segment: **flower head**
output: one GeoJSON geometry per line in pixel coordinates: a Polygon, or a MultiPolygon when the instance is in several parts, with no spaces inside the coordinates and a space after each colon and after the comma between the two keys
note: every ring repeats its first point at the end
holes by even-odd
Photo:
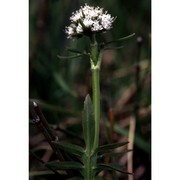
{"type": "Polygon", "coordinates": [[[116,19],[106,12],[103,8],[87,6],[89,5],[85,4],[83,8],[81,5],[81,7],[78,11],[74,12],[70,18],[71,22],[70,26],[66,27],[65,32],[67,33],[68,37],[69,38],[76,37],[80,36],[84,34],[93,33],[104,31],[106,31],[112,28],[112,24],[114,21],[116,19]]]}

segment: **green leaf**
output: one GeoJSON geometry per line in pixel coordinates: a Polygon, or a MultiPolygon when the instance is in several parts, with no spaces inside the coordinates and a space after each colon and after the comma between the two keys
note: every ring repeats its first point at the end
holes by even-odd
{"type": "MultiPolygon", "coordinates": [[[[141,137],[140,137],[136,132],[134,141],[135,145],[136,145],[147,153],[150,154],[151,151],[150,144],[141,137]]],[[[124,136],[128,137],[128,131],[122,128],[117,124],[115,124],[114,127],[114,131],[117,133],[124,135],[124,136]]],[[[109,127],[109,124],[108,125],[109,127]]]]}
{"type": "MultiPolygon", "coordinates": [[[[54,174],[54,172],[48,170],[44,170],[42,171],[30,171],[29,174],[30,178],[32,176],[44,176],[54,174]]],[[[66,175],[66,172],[64,171],[58,171],[60,178],[62,174],[66,175]],[[60,174],[61,174],[61,175],[60,176],[60,174]]]]}
{"type": "Polygon", "coordinates": [[[134,151],[132,150],[124,150],[126,151],[118,152],[106,153],[99,155],[98,154],[98,159],[101,159],[105,157],[117,157],[122,156],[127,153],[130,152],[134,151]]]}
{"type": "Polygon", "coordinates": [[[111,41],[110,41],[104,44],[106,45],[116,42],[125,40],[130,38],[134,36],[135,34],[136,33],[132,33],[132,34],[118,39],[111,41]]]}
{"type": "Polygon", "coordinates": [[[96,172],[100,172],[104,170],[108,170],[117,171],[124,174],[128,174],[133,175],[133,173],[131,173],[127,172],[122,169],[122,166],[115,164],[106,164],[100,163],[102,164],[97,164],[96,170],[98,171],[96,172]]]}
{"type": "Polygon", "coordinates": [[[57,161],[53,162],[46,163],[46,165],[49,165],[47,166],[51,167],[56,170],[66,170],[70,169],[71,170],[75,169],[79,170],[83,169],[83,165],[77,162],[71,161],[64,161],[62,162],[57,161]]]}
{"type": "Polygon", "coordinates": [[[73,59],[83,56],[83,54],[76,54],[78,55],[66,56],[68,57],[64,56],[61,56],[57,55],[58,58],[63,60],[66,59],[73,59]]]}
{"type": "Polygon", "coordinates": [[[63,78],[59,73],[54,73],[54,78],[55,80],[62,89],[63,90],[71,95],[71,96],[76,97],[77,96],[75,92],[71,90],[73,89],[72,88],[68,86],[68,85],[63,78]]]}
{"type": "Polygon", "coordinates": [[[76,155],[81,156],[84,154],[84,149],[81,147],[77,145],[63,142],[52,141],[53,145],[54,144],[59,148],[65,151],[65,152],[69,152],[68,153],[76,155]]]}
{"type": "Polygon", "coordinates": [[[87,151],[90,152],[92,149],[94,142],[94,134],[95,124],[93,116],[93,107],[90,96],[88,94],[85,99],[84,106],[82,121],[83,133],[85,141],[87,151]]]}
{"type": "Polygon", "coordinates": [[[75,49],[69,48],[67,48],[67,50],[74,53],[82,54],[84,53],[75,49]]]}
{"type": "Polygon", "coordinates": [[[125,145],[129,143],[130,142],[123,142],[121,143],[107,144],[108,145],[99,146],[96,150],[96,152],[105,151],[111,150],[125,145]]]}
{"type": "Polygon", "coordinates": [[[82,52],[75,49],[69,48],[67,48],[67,50],[73,53],[81,54],[82,55],[89,56],[89,54],[85,52],[82,52]]]}
{"type": "MultiPolygon", "coordinates": [[[[136,132],[134,142],[136,146],[140,148],[145,152],[149,154],[150,154],[151,150],[151,147],[149,143],[145,140],[138,134],[136,132]]],[[[128,130],[125,129],[120,127],[118,124],[114,124],[114,130],[115,132],[127,137],[128,137],[128,133],[129,134],[128,130]]],[[[106,123],[106,126],[108,127],[111,125],[108,123],[106,123]]]]}

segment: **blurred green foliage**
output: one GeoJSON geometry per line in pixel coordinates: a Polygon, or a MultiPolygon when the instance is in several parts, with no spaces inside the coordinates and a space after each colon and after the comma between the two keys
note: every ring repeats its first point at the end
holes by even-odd
{"type": "MultiPolygon", "coordinates": [[[[87,39],[83,38],[76,41],[67,39],[64,28],[70,24],[69,18],[72,12],[76,10],[85,3],[96,6],[102,7],[107,10],[113,16],[117,17],[112,29],[108,32],[100,36],[98,40],[105,41],[110,41],[136,32],[136,36],[118,45],[124,48],[114,51],[109,50],[105,52],[103,57],[101,77],[101,82],[102,114],[107,116],[107,108],[112,107],[117,108],[118,102],[122,97],[124,93],[131,85],[135,83],[135,77],[133,67],[138,57],[140,62],[144,62],[148,65],[140,72],[140,79],[144,80],[141,87],[139,103],[139,107],[144,108],[149,107],[151,103],[151,99],[150,82],[148,78],[150,73],[151,47],[151,0],[141,0],[137,1],[129,0],[45,0],[29,0],[29,53],[30,57],[29,66],[29,92],[30,100],[36,100],[42,109],[49,123],[54,124],[63,122],[70,117],[75,117],[81,120],[81,115],[84,99],[87,93],[91,93],[91,74],[89,60],[85,57],[72,60],[59,60],[56,55],[67,55],[72,54],[65,49],[69,47],[83,51],[88,49],[87,39]],[[138,49],[136,39],[139,36],[143,37],[143,41],[139,58],[138,55],[138,49]]],[[[147,143],[150,143],[150,115],[141,118],[143,123],[138,124],[136,133],[147,143]]],[[[150,168],[150,156],[145,151],[142,160],[148,162],[150,168]]],[[[137,153],[136,155],[141,160],[141,153],[137,153]]],[[[117,118],[120,118],[117,113],[117,118]]]]}

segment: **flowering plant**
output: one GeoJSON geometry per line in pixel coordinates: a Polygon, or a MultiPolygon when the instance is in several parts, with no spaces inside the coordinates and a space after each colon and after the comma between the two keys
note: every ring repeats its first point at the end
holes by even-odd
{"type": "Polygon", "coordinates": [[[85,6],[83,7],[81,6],[80,10],[79,10],[72,14],[72,15],[70,18],[71,22],[70,26],[66,27],[66,31],[64,31],[68,34],[68,38],[77,37],[79,37],[83,35],[89,35],[89,33],[95,33],[99,32],[106,31],[112,28],[112,23],[114,22],[115,18],[113,17],[101,8],[97,7],[92,7],[85,4],[85,6]]]}
{"type": "MultiPolygon", "coordinates": [[[[78,10],[79,11],[74,12],[70,18],[71,23],[70,26],[66,27],[65,31],[69,39],[70,38],[78,38],[83,36],[87,36],[90,40],[90,48],[88,53],[82,53],[77,50],[70,50],[77,55],[68,57],[58,56],[61,59],[71,59],[76,58],[80,56],[87,55],[90,59],[92,75],[92,101],[90,95],[87,95],[84,102],[84,106],[82,118],[83,135],[84,139],[85,145],[84,147],[68,143],[58,141],[47,127],[43,131],[47,137],[48,141],[55,152],[60,162],[51,162],[44,164],[56,173],[58,173],[57,170],[66,170],[67,176],[71,177],[75,176],[77,179],[94,180],[98,179],[98,174],[102,171],[107,170],[116,171],[127,174],[132,174],[132,173],[124,171],[119,164],[109,164],[101,163],[101,161],[104,157],[108,157],[119,156],[122,152],[119,153],[111,151],[117,148],[125,145],[129,142],[116,143],[99,146],[99,133],[100,111],[100,73],[102,57],[104,50],[106,50],[106,46],[117,41],[121,41],[134,36],[134,34],[112,41],[104,43],[97,42],[96,38],[97,34],[110,30],[115,19],[102,8],[98,7],[92,7],[85,4],[85,5],[78,10]]],[[[36,103],[34,103],[34,109],[36,114],[33,119],[40,129],[48,125],[38,108],[36,103]]]]}

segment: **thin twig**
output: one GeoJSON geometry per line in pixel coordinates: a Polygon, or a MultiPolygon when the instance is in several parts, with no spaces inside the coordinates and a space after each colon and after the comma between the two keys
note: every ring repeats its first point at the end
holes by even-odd
{"type": "MultiPolygon", "coordinates": [[[[52,141],[56,141],[56,138],[51,131],[48,125],[48,123],[40,109],[36,102],[33,102],[33,108],[35,113],[30,112],[30,115],[31,117],[34,121],[37,126],[43,134],[53,150],[57,157],[59,161],[64,161],[64,157],[66,157],[66,156],[65,152],[60,150],[56,145],[52,143],[52,141]]],[[[73,172],[71,170],[67,170],[67,172],[70,177],[73,176],[73,172]]]]}
{"type": "MultiPolygon", "coordinates": [[[[134,142],[135,132],[136,120],[135,118],[131,116],[130,118],[129,125],[129,134],[128,139],[129,143],[128,146],[128,150],[133,150],[134,142]]],[[[132,151],[128,153],[127,156],[127,166],[128,172],[133,172],[133,151],[132,151]]],[[[132,180],[135,178],[131,175],[128,175],[128,180],[132,180]]]]}
{"type": "Polygon", "coordinates": [[[32,114],[34,121],[47,140],[50,145],[57,156],[57,158],[61,161],[65,160],[64,159],[62,153],[53,143],[52,145],[52,140],[53,142],[56,138],[52,133],[48,125],[47,121],[41,111],[39,107],[36,102],[33,102],[33,107],[36,114],[32,114]]]}

